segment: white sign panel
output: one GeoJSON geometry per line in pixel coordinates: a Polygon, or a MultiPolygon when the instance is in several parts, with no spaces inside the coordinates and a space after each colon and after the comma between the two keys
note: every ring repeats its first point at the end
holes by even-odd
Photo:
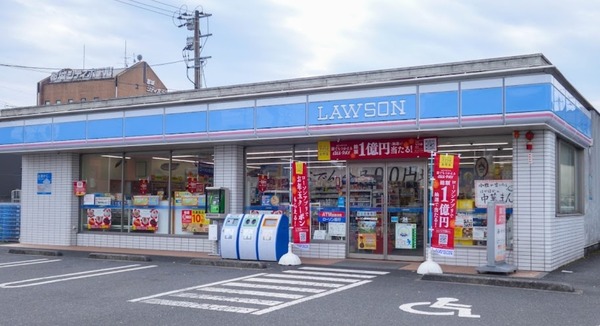
{"type": "Polygon", "coordinates": [[[496,202],[505,204],[508,207],[512,207],[513,201],[512,193],[513,191],[513,180],[475,180],[475,206],[479,208],[487,208],[487,204],[490,202],[496,202]]]}

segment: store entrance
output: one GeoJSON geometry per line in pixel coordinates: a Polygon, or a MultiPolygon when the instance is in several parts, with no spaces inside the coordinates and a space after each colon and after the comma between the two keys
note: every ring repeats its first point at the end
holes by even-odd
{"type": "Polygon", "coordinates": [[[413,161],[415,162],[391,162],[371,164],[356,163],[349,165],[347,179],[347,214],[349,218],[348,247],[348,257],[355,258],[361,258],[395,260],[409,260],[420,261],[424,260],[425,254],[427,223],[426,213],[427,166],[425,162],[413,161]]]}

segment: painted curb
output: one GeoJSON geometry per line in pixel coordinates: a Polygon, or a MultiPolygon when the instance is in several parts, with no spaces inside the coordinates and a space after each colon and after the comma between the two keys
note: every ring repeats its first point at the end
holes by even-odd
{"type": "Polygon", "coordinates": [[[87,258],[100,259],[116,260],[137,261],[148,262],[153,260],[150,257],[142,255],[132,255],[118,254],[96,253],[90,253],[87,258]]]}
{"type": "Polygon", "coordinates": [[[29,249],[16,249],[12,248],[8,250],[8,253],[15,254],[23,254],[34,255],[53,256],[63,256],[62,252],[58,251],[49,250],[29,249]]]}
{"type": "Polygon", "coordinates": [[[421,280],[430,281],[473,284],[510,287],[531,289],[564,292],[576,292],[575,288],[571,285],[566,283],[535,280],[511,278],[499,278],[479,276],[454,275],[448,274],[426,274],[421,277],[421,280]]]}
{"type": "Polygon", "coordinates": [[[247,268],[262,269],[267,268],[268,265],[266,263],[258,261],[241,261],[221,259],[208,259],[199,258],[190,260],[190,264],[197,265],[204,265],[222,267],[247,268]]]}

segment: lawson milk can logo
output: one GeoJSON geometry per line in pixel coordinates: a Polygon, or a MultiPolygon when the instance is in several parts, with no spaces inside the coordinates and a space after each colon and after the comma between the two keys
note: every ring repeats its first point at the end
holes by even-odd
{"type": "Polygon", "coordinates": [[[398,97],[396,96],[362,99],[329,101],[315,102],[310,103],[311,116],[310,121],[313,124],[327,124],[348,123],[378,121],[383,121],[415,119],[414,99],[409,96],[398,97]]]}

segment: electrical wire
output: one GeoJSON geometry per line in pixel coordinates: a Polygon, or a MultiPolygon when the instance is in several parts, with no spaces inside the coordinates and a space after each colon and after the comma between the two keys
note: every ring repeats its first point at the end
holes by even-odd
{"type": "MultiPolygon", "coordinates": [[[[172,17],[172,14],[167,14],[150,9],[127,2],[120,0],[114,0],[114,1],[127,5],[141,9],[156,13],[157,14],[164,15],[162,16],[172,17]]],[[[149,7],[153,7],[155,6],[151,6],[149,7]]],[[[132,1],[134,0],[130,0],[132,1]]],[[[164,10],[163,8],[162,10],[164,10]]]]}
{"type": "Polygon", "coordinates": [[[11,64],[6,64],[0,63],[0,67],[14,68],[18,69],[29,70],[43,73],[47,73],[47,72],[42,70],[59,70],[63,68],[38,67],[30,66],[17,65],[11,64]]]}
{"type": "MultiPolygon", "coordinates": [[[[66,68],[62,67],[64,68],[46,67],[42,67],[28,66],[9,64],[0,63],[0,67],[12,68],[19,69],[30,70],[39,72],[43,73],[47,73],[47,71],[56,71],[61,70],[66,68]]],[[[176,60],[178,61],[174,61],[168,62],[149,65],[152,67],[168,65],[178,63],[184,61],[182,60],[176,60]]]]}
{"type": "Polygon", "coordinates": [[[171,7],[176,9],[180,9],[180,7],[178,7],[165,3],[164,3],[160,1],[154,0],[150,0],[156,3],[158,3],[168,7],[171,7]]]}

